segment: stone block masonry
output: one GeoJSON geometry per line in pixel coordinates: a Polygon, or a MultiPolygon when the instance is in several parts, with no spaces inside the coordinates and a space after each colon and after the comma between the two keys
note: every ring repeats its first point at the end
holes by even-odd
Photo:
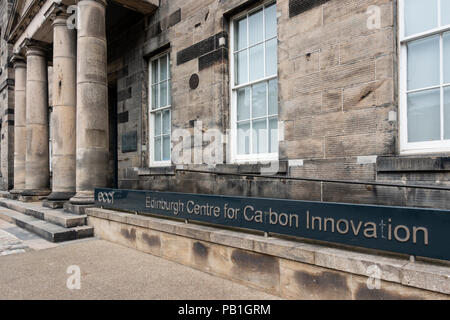
{"type": "MultiPolygon", "coordinates": [[[[299,168],[289,172],[296,177],[349,179],[375,179],[375,164],[358,164],[357,157],[395,155],[397,151],[397,123],[388,116],[397,110],[394,87],[395,39],[394,21],[395,3],[387,0],[343,1],[300,1],[278,0],[277,4],[278,28],[279,120],[284,122],[284,140],[280,144],[279,154],[281,160],[304,159],[308,169],[299,168]],[[377,29],[367,28],[367,8],[373,4],[381,8],[381,26],[377,29]]],[[[229,24],[232,16],[258,3],[234,0],[225,2],[205,1],[200,10],[196,1],[162,1],[156,15],[146,18],[146,33],[134,44],[130,44],[136,54],[122,68],[123,80],[119,80],[118,94],[120,119],[119,136],[138,130],[138,149],[136,153],[119,153],[119,186],[139,188],[150,183],[151,176],[140,176],[137,181],[126,176],[126,168],[146,168],[150,151],[148,136],[148,65],[137,55],[142,54],[149,58],[163,50],[169,50],[171,59],[172,97],[172,129],[189,128],[189,121],[202,121],[206,129],[216,128],[223,132],[230,128],[229,71],[229,24]],[[199,80],[196,89],[189,88],[189,79],[196,74],[199,80]],[[131,113],[141,114],[141,118],[132,119],[131,113]],[[221,38],[225,40],[225,46],[218,45],[221,38]],[[124,121],[124,112],[128,112],[128,121],[124,121]],[[142,82],[131,80],[138,77],[142,82]]],[[[124,56],[131,56],[131,51],[123,48],[124,56]]]]}

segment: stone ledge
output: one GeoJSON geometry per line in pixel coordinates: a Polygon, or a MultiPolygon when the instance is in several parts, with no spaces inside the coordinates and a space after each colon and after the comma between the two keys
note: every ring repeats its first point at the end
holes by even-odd
{"type": "Polygon", "coordinates": [[[425,156],[421,157],[405,156],[400,157],[399,156],[395,157],[377,157],[377,172],[446,172],[450,171],[450,157],[443,157],[437,156],[429,157],[425,156]]]}
{"type": "MultiPolygon", "coordinates": [[[[271,164],[253,164],[248,163],[248,164],[217,164],[213,170],[208,169],[206,165],[193,166],[187,165],[183,165],[181,170],[177,169],[177,166],[172,165],[160,167],[140,168],[136,169],[138,176],[172,176],[176,175],[178,171],[191,170],[195,173],[197,170],[199,174],[204,170],[210,174],[214,175],[215,174],[246,174],[257,175],[264,174],[264,169],[269,169],[271,164]]],[[[278,164],[279,165],[277,174],[286,174],[289,168],[288,161],[279,161],[278,164]]]]}
{"type": "Polygon", "coordinates": [[[212,227],[169,220],[97,208],[90,208],[85,210],[88,216],[145,228],[220,245],[245,250],[320,267],[367,277],[367,267],[377,265],[381,272],[380,279],[386,281],[414,288],[450,295],[450,267],[433,264],[426,262],[418,262],[412,263],[406,259],[397,258],[333,248],[327,246],[274,238],[266,238],[262,236],[212,227]]]}
{"type": "MultiPolygon", "coordinates": [[[[241,174],[264,174],[263,170],[270,168],[270,163],[266,164],[262,164],[258,163],[254,164],[247,163],[249,164],[217,164],[215,170],[211,173],[215,173],[219,174],[221,173],[228,174],[232,173],[241,174]]],[[[286,174],[289,168],[288,161],[284,160],[280,160],[278,163],[279,168],[277,174],[286,174]]]]}

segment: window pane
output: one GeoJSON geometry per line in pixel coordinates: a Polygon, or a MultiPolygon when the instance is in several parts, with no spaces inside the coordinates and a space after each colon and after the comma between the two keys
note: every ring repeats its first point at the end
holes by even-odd
{"type": "Polygon", "coordinates": [[[162,120],[163,124],[162,131],[163,129],[162,134],[170,134],[171,130],[170,112],[170,110],[166,110],[164,111],[163,112],[163,118],[162,120]]]}
{"type": "Polygon", "coordinates": [[[266,99],[267,101],[267,84],[268,83],[265,82],[254,85],[252,88],[252,118],[256,118],[266,116],[267,114],[266,99]]]}
{"type": "Polygon", "coordinates": [[[411,42],[408,45],[408,90],[418,89],[441,84],[440,83],[440,40],[439,35],[411,42]]]}
{"type": "Polygon", "coordinates": [[[277,117],[273,117],[269,119],[269,152],[272,153],[277,153],[278,151],[278,119],[277,117]]]}
{"type": "Polygon", "coordinates": [[[160,107],[164,107],[168,105],[167,94],[168,94],[167,87],[167,81],[160,83],[160,107]]]}
{"type": "Polygon", "coordinates": [[[237,129],[237,153],[240,155],[249,154],[250,152],[250,124],[249,122],[241,124],[238,124],[237,129]]]}
{"type": "Polygon", "coordinates": [[[443,35],[443,43],[444,41],[443,49],[444,53],[443,54],[443,61],[444,67],[443,65],[444,73],[444,83],[450,83],[450,32],[448,32],[443,35]]]}
{"type": "Polygon", "coordinates": [[[450,24],[450,0],[441,0],[441,24],[442,26],[450,24]]]}
{"type": "Polygon", "coordinates": [[[435,89],[416,93],[408,94],[408,109],[407,114],[408,120],[408,142],[419,142],[441,140],[440,125],[440,89],[435,89]]]}
{"type": "Polygon", "coordinates": [[[250,48],[250,54],[249,58],[250,64],[250,69],[249,73],[250,77],[250,81],[252,81],[260,79],[264,77],[264,56],[263,49],[264,51],[264,46],[265,45],[261,44],[254,47],[250,48]]]}
{"type": "Polygon", "coordinates": [[[236,54],[235,55],[235,79],[236,85],[243,84],[248,82],[248,75],[247,54],[247,50],[245,50],[236,54]]]}
{"type": "Polygon", "coordinates": [[[162,157],[161,152],[161,137],[157,137],[159,138],[155,138],[154,149],[154,160],[157,161],[161,161],[162,157]]]}
{"type": "Polygon", "coordinates": [[[170,79],[167,83],[168,99],[168,100],[167,104],[170,105],[171,105],[171,84],[170,79]]]}
{"type": "Polygon", "coordinates": [[[237,92],[237,119],[238,121],[247,120],[250,118],[250,87],[246,87],[246,88],[239,89],[237,92]]]}
{"type": "Polygon", "coordinates": [[[168,61],[168,79],[171,79],[171,65],[170,58],[170,54],[167,55],[168,61]]]}
{"type": "Polygon", "coordinates": [[[277,73],[277,39],[273,39],[271,40],[266,42],[266,76],[270,76],[278,74],[277,73]]]}
{"type": "Polygon", "coordinates": [[[253,127],[252,134],[253,136],[252,153],[256,154],[267,153],[268,153],[267,128],[267,120],[266,118],[261,120],[256,120],[252,122],[253,127]]]}
{"type": "Polygon", "coordinates": [[[429,30],[438,26],[438,0],[405,0],[405,35],[407,36],[429,30]]]}
{"type": "Polygon", "coordinates": [[[163,139],[163,153],[162,160],[165,161],[169,161],[170,159],[170,148],[170,136],[164,136],[163,139]]]}
{"type": "Polygon", "coordinates": [[[271,38],[277,35],[277,24],[276,9],[276,5],[274,4],[270,6],[265,8],[265,37],[266,39],[271,38]]]}
{"type": "Polygon", "coordinates": [[[449,138],[450,140],[450,87],[446,87],[444,90],[444,139],[448,140],[449,138]]]}
{"type": "Polygon", "coordinates": [[[157,83],[159,81],[158,76],[158,60],[154,60],[152,63],[152,84],[157,83]]]}
{"type": "Polygon", "coordinates": [[[277,115],[278,113],[278,87],[277,80],[275,79],[270,81],[269,82],[269,100],[268,98],[269,105],[268,109],[269,115],[277,115]]]}
{"type": "Polygon", "coordinates": [[[260,10],[249,16],[249,45],[250,45],[263,41],[263,12],[264,11],[260,10]]]}
{"type": "Polygon", "coordinates": [[[166,80],[167,79],[168,71],[167,66],[168,60],[168,56],[166,55],[160,58],[160,81],[166,80]]]}
{"type": "Polygon", "coordinates": [[[247,47],[247,19],[245,18],[238,21],[236,21],[234,26],[235,28],[235,42],[234,47],[235,45],[235,51],[239,51],[239,50],[247,47]]]}
{"type": "Polygon", "coordinates": [[[156,112],[154,118],[154,136],[160,136],[162,132],[161,131],[161,112],[156,112]]]}
{"type": "Polygon", "coordinates": [[[152,98],[152,109],[157,109],[158,107],[158,85],[153,85],[152,88],[152,94],[151,92],[152,98]]]}

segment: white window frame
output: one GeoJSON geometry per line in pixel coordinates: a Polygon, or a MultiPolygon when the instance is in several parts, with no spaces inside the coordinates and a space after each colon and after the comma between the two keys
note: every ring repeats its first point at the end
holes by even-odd
{"type": "MultiPolygon", "coordinates": [[[[399,37],[398,45],[400,49],[399,54],[400,54],[399,81],[400,97],[399,95],[400,115],[399,131],[400,139],[400,154],[417,154],[450,152],[450,140],[444,140],[444,96],[442,88],[449,86],[443,83],[443,33],[450,31],[450,25],[441,26],[441,15],[440,0],[438,3],[438,23],[439,27],[420,33],[408,36],[405,36],[405,0],[399,0],[399,37]],[[416,91],[423,91],[429,89],[436,89],[441,88],[441,95],[440,99],[441,105],[441,140],[437,141],[415,142],[408,142],[407,104],[407,76],[408,65],[407,48],[407,44],[412,41],[429,37],[435,35],[440,35],[440,74],[440,84],[429,88],[422,88],[416,91]]],[[[414,89],[409,92],[414,92],[414,89]]]]}
{"type": "MultiPolygon", "coordinates": [[[[230,69],[230,95],[231,103],[230,122],[231,133],[230,135],[231,163],[249,163],[275,161],[279,161],[279,147],[276,153],[268,153],[239,155],[237,151],[238,147],[237,140],[237,90],[241,88],[249,87],[259,83],[268,82],[271,80],[278,79],[278,65],[277,68],[277,74],[272,76],[262,78],[255,81],[250,81],[250,76],[248,75],[249,82],[245,83],[246,84],[235,85],[235,69],[234,56],[235,50],[234,46],[235,38],[234,22],[244,17],[248,16],[264,7],[274,4],[276,5],[276,1],[272,0],[268,0],[252,8],[242,12],[234,16],[230,19],[230,49],[229,53],[230,69]]],[[[279,105],[277,105],[278,111],[276,115],[266,116],[268,118],[275,116],[279,117],[279,105]]],[[[247,46],[249,43],[249,36],[248,23],[247,26],[247,46]]],[[[249,52],[247,55],[247,68],[249,68],[249,52]]],[[[264,69],[266,66],[265,50],[264,51],[264,69]]],[[[263,27],[265,30],[265,19],[263,19],[263,27]]],[[[250,138],[253,134],[252,129],[250,129],[250,138]]],[[[249,145],[250,153],[252,150],[252,144],[249,145]]],[[[250,118],[250,123],[257,118],[250,118]]],[[[251,113],[252,106],[250,102],[250,111],[251,113]]],[[[253,46],[260,44],[260,42],[252,45],[253,46]]],[[[263,43],[265,43],[269,40],[265,39],[263,43]]],[[[269,131],[269,127],[267,123],[267,131],[269,131]]],[[[278,39],[278,33],[275,39],[278,39]]],[[[280,126],[278,120],[278,129],[280,126]]]]}
{"type": "MultiPolygon", "coordinates": [[[[170,52],[166,51],[162,53],[155,56],[150,59],[148,67],[149,73],[149,84],[148,88],[149,92],[149,103],[148,101],[149,110],[149,167],[167,167],[172,165],[172,142],[170,142],[170,160],[162,161],[155,161],[154,151],[155,143],[154,144],[155,137],[154,133],[155,123],[155,114],[161,112],[161,130],[163,130],[162,118],[162,113],[166,110],[170,110],[170,125],[172,126],[172,99],[170,96],[172,92],[171,88],[168,88],[168,99],[170,99],[170,104],[164,107],[153,110],[152,107],[152,87],[153,83],[152,74],[152,65],[155,60],[158,60],[158,78],[160,73],[160,59],[166,55],[167,55],[168,59],[168,68],[167,70],[168,74],[167,76],[168,86],[171,86],[171,71],[170,52]]],[[[158,105],[161,98],[158,90],[158,105]]],[[[172,127],[170,131],[170,137],[172,137],[172,127]]],[[[161,149],[163,146],[163,141],[161,141],[161,149]]],[[[163,82],[158,80],[157,84],[163,82]]]]}

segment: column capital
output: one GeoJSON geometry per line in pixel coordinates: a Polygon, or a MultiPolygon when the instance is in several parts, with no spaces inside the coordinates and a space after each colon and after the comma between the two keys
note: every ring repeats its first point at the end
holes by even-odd
{"type": "Polygon", "coordinates": [[[26,46],[26,56],[41,56],[46,57],[48,52],[47,45],[47,44],[41,42],[35,41],[29,41],[26,46]]]}
{"type": "Polygon", "coordinates": [[[21,55],[17,54],[13,54],[11,58],[10,57],[10,62],[13,64],[14,68],[26,68],[26,64],[25,57],[24,57],[21,55]]]}

